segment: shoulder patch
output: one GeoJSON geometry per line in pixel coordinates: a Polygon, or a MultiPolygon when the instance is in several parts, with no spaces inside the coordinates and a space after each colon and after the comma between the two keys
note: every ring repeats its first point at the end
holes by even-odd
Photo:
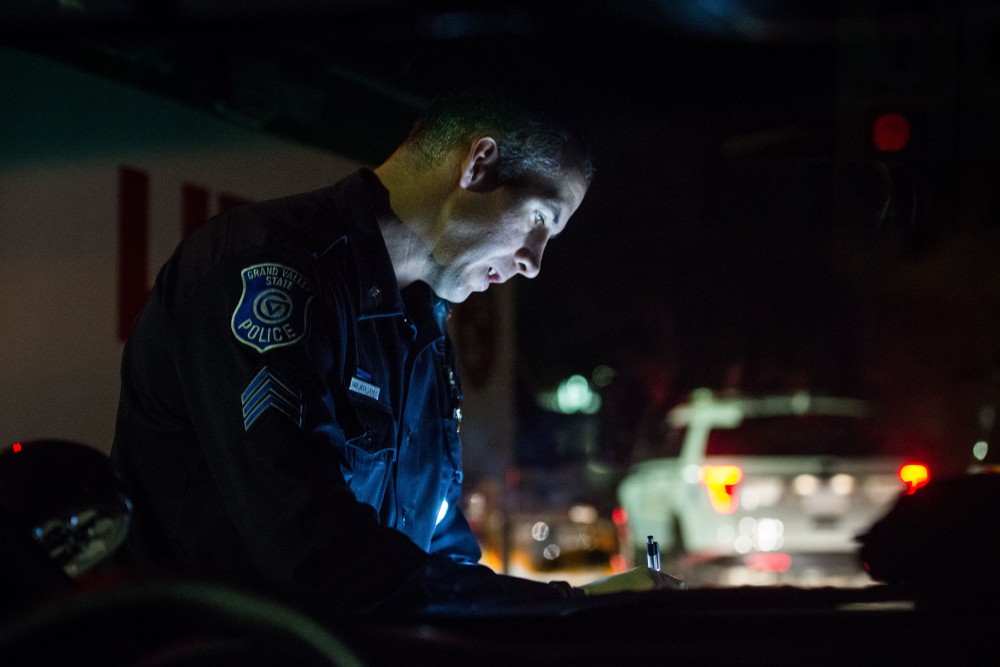
{"type": "Polygon", "coordinates": [[[231,318],[231,329],[237,340],[263,353],[269,350],[294,344],[305,336],[308,325],[307,313],[313,298],[312,284],[303,274],[292,268],[276,263],[260,263],[241,269],[243,292],[231,318]]]}

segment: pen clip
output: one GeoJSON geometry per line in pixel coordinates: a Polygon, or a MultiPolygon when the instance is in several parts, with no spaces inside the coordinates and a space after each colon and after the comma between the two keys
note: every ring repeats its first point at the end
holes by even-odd
{"type": "Polygon", "coordinates": [[[647,567],[656,571],[661,571],[661,563],[658,542],[654,541],[654,537],[651,535],[647,535],[647,567]]]}

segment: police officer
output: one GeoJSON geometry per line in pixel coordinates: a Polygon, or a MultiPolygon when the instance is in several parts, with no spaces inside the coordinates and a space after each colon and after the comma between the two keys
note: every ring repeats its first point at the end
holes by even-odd
{"type": "MultiPolygon", "coordinates": [[[[547,241],[561,233],[583,199],[591,178],[590,157],[573,133],[502,97],[476,91],[443,97],[421,116],[402,145],[375,171],[362,169],[332,187],[236,209],[215,217],[183,241],[163,268],[124,348],[120,402],[112,458],[135,503],[136,536],[147,561],[165,571],[220,579],[274,593],[327,614],[393,613],[442,604],[553,599],[585,593],[560,582],[547,584],[498,575],[477,563],[481,552],[459,508],[462,473],[458,428],[461,394],[445,325],[449,304],[519,275],[537,276],[547,241]]],[[[603,581],[594,591],[660,587],[665,580],[644,570],[611,586],[603,581]]]]}

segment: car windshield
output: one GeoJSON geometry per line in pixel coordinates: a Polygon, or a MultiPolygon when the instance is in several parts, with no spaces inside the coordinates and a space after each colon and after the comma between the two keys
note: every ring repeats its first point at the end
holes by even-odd
{"type": "Polygon", "coordinates": [[[709,435],[706,450],[707,456],[801,456],[812,455],[849,456],[870,455],[878,451],[878,447],[864,420],[852,417],[821,415],[781,416],[746,419],[735,429],[713,429],[709,435]]]}

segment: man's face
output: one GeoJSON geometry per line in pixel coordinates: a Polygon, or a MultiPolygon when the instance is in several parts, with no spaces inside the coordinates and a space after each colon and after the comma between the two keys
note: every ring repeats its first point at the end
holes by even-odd
{"type": "Polygon", "coordinates": [[[534,175],[513,184],[496,187],[485,191],[460,190],[451,198],[440,223],[441,230],[431,251],[435,269],[428,282],[439,296],[451,302],[462,302],[473,292],[484,292],[491,284],[502,283],[519,274],[532,278],[539,273],[544,249],[549,239],[561,232],[582,201],[587,188],[584,178],[574,171],[557,178],[534,175]]]}

